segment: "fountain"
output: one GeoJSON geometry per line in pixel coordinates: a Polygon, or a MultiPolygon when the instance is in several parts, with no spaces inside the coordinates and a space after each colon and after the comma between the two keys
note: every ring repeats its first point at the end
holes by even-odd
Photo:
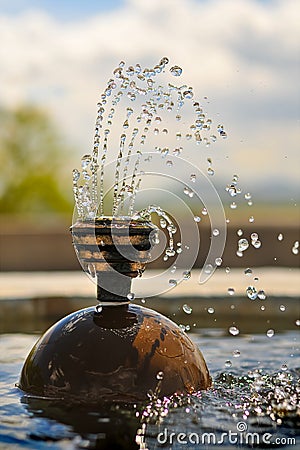
{"type": "MultiPolygon", "coordinates": [[[[131,290],[131,279],[141,276],[158,240],[158,228],[151,223],[152,213],[159,217],[161,227],[166,228],[168,242],[165,252],[164,261],[176,255],[174,240],[176,228],[171,217],[158,206],[152,205],[139,211],[135,211],[135,200],[143,178],[142,162],[147,160],[147,152],[142,152],[152,127],[154,136],[161,134],[164,140],[169,131],[161,126],[163,113],[169,115],[173,110],[177,122],[181,121],[182,109],[186,102],[192,107],[194,120],[184,136],[186,140],[208,146],[218,138],[214,134],[210,135],[211,119],[207,118],[199,102],[193,102],[193,89],[185,85],[177,87],[169,82],[166,89],[155,81],[155,77],[164,73],[169,59],[164,58],[152,69],[142,69],[139,65],[126,67],[121,61],[104,92],[98,105],[93,152],[82,157],[81,170],[73,169],[73,186],[76,208],[76,213],[71,230],[75,251],[84,270],[96,284],[98,305],[81,310],[71,314],[52,326],[33,347],[23,367],[19,387],[29,395],[77,403],[126,402],[144,401],[150,396],[163,397],[178,393],[194,393],[211,385],[211,379],[204,359],[197,347],[178,325],[155,311],[133,304],[134,294],[131,290]],[[108,147],[113,118],[117,119],[119,111],[117,107],[124,95],[131,101],[138,103],[138,112],[127,106],[125,120],[118,121],[121,125],[118,156],[113,164],[112,207],[109,215],[105,215],[106,202],[105,181],[108,170],[108,147]],[[113,105],[108,109],[109,99],[113,105]],[[142,124],[137,128],[134,123],[142,124]]],[[[167,146],[155,146],[155,151],[164,160],[171,151],[167,146]]],[[[170,70],[172,76],[179,77],[183,69],[174,65],[170,70]]],[[[174,148],[171,156],[177,158],[183,150],[183,144],[174,148]]],[[[216,130],[222,138],[227,137],[223,127],[219,125],[216,130]]],[[[176,140],[182,140],[182,131],[176,131],[176,140]]],[[[186,192],[192,198],[192,190],[186,186],[186,192]]],[[[173,163],[171,157],[167,162],[170,167],[173,163]]]]}

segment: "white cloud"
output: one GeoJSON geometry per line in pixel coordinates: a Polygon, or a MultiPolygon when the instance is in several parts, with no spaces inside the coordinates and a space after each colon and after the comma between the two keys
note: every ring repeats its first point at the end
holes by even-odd
{"type": "MultiPolygon", "coordinates": [[[[77,22],[61,23],[43,12],[33,11],[17,16],[0,16],[0,102],[6,106],[29,101],[39,102],[49,109],[66,134],[76,142],[82,153],[91,142],[97,96],[102,90],[119,60],[124,59],[128,64],[139,62],[144,65],[153,65],[164,55],[183,67],[183,82],[193,85],[198,96],[209,95],[212,112],[219,113],[230,130],[230,149],[225,149],[235,161],[247,162],[249,150],[253,159],[264,151],[264,161],[276,154],[281,155],[289,149],[289,165],[285,166],[290,178],[295,180],[298,175],[295,159],[297,147],[296,116],[299,112],[298,70],[299,35],[300,3],[293,0],[262,2],[254,0],[227,1],[157,0],[148,1],[128,0],[123,7],[77,22]]],[[[282,163],[272,166],[271,177],[278,175],[283,169],[282,163]]],[[[267,175],[264,167],[256,166],[255,175],[262,178],[267,175]]],[[[243,176],[248,177],[246,167],[243,176]]]]}

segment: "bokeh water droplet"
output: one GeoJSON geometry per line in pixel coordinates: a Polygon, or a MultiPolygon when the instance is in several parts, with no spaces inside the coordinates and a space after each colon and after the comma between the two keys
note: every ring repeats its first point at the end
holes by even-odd
{"type": "Polygon", "coordinates": [[[229,368],[232,367],[232,362],[229,360],[228,359],[225,363],[225,367],[229,368]]]}
{"type": "Polygon", "coordinates": [[[236,358],[240,356],[240,351],[237,349],[232,352],[234,358],[235,357],[236,358]]]}
{"type": "Polygon", "coordinates": [[[169,281],[169,285],[173,287],[177,286],[177,281],[174,279],[170,279],[169,281]]]}
{"type": "Polygon", "coordinates": [[[280,305],[279,309],[280,309],[281,312],[284,312],[286,309],[285,305],[280,305]]]}
{"type": "Polygon", "coordinates": [[[194,216],[194,221],[198,223],[201,221],[201,217],[197,216],[194,216]]]}
{"type": "Polygon", "coordinates": [[[220,257],[219,257],[215,259],[215,263],[217,266],[221,266],[222,262],[222,258],[220,257]]]}
{"type": "Polygon", "coordinates": [[[245,274],[249,276],[253,273],[252,269],[248,268],[247,267],[244,271],[245,274]]]}
{"type": "Polygon", "coordinates": [[[135,294],[134,293],[130,293],[127,295],[127,299],[131,301],[134,300],[135,296],[135,294]]]}
{"type": "Polygon", "coordinates": [[[214,229],[212,233],[214,237],[215,236],[219,236],[220,232],[218,229],[214,229]]]}
{"type": "Polygon", "coordinates": [[[213,314],[215,311],[213,307],[209,307],[207,310],[207,311],[209,314],[213,314]]]}
{"type": "Polygon", "coordinates": [[[277,237],[278,241],[282,241],[284,238],[283,234],[281,233],[279,233],[277,237]]]}
{"type": "Polygon", "coordinates": [[[235,289],[230,287],[231,288],[227,288],[229,289],[227,290],[229,295],[232,296],[235,294],[235,289]]]}

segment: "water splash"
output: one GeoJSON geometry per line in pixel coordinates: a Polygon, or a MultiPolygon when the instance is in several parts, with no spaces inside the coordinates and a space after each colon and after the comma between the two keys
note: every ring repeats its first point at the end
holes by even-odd
{"type": "MultiPolygon", "coordinates": [[[[119,134],[118,149],[114,172],[113,199],[111,214],[115,216],[126,215],[131,217],[134,213],[136,195],[140,188],[143,176],[141,166],[144,161],[143,156],[152,151],[158,151],[164,159],[171,151],[174,156],[179,156],[184,149],[183,136],[188,141],[193,140],[198,145],[202,143],[207,146],[216,141],[218,133],[223,138],[227,136],[223,125],[217,125],[215,133],[211,133],[212,121],[205,112],[200,102],[193,100],[194,96],[192,87],[170,83],[161,83],[159,77],[163,75],[169,61],[165,56],[152,68],[142,68],[140,64],[126,67],[125,62],[121,61],[114,71],[97,104],[97,112],[92,153],[84,155],[81,160],[81,170],[73,169],[73,189],[76,207],[79,219],[86,220],[93,219],[104,215],[105,177],[105,169],[108,158],[113,151],[115,137],[119,134]],[[186,107],[192,108],[193,114],[192,122],[183,133],[174,127],[170,130],[164,123],[171,119],[180,123],[186,107]],[[149,136],[162,136],[171,135],[182,143],[173,150],[163,144],[154,146],[149,136]],[[120,116],[123,129],[116,131],[120,116]],[[135,163],[133,167],[130,166],[131,156],[135,156],[135,163]]],[[[177,79],[182,73],[182,68],[174,64],[168,72],[177,79]]],[[[214,174],[210,160],[209,175],[214,174]]],[[[172,161],[167,161],[167,166],[172,167],[172,161]]],[[[192,190],[186,194],[192,197],[192,190]]]]}

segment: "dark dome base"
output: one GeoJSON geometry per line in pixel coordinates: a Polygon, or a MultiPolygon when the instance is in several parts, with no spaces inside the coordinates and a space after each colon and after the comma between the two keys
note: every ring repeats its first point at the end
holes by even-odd
{"type": "Polygon", "coordinates": [[[209,387],[211,381],[206,364],[197,347],[177,325],[165,317],[152,310],[135,305],[103,307],[101,312],[96,312],[94,307],[87,308],[71,314],[53,325],[34,346],[26,360],[22,370],[19,386],[23,391],[34,396],[85,403],[100,403],[104,401],[130,402],[145,401],[149,392],[155,392],[159,397],[168,396],[174,393],[191,393],[209,387]]]}

